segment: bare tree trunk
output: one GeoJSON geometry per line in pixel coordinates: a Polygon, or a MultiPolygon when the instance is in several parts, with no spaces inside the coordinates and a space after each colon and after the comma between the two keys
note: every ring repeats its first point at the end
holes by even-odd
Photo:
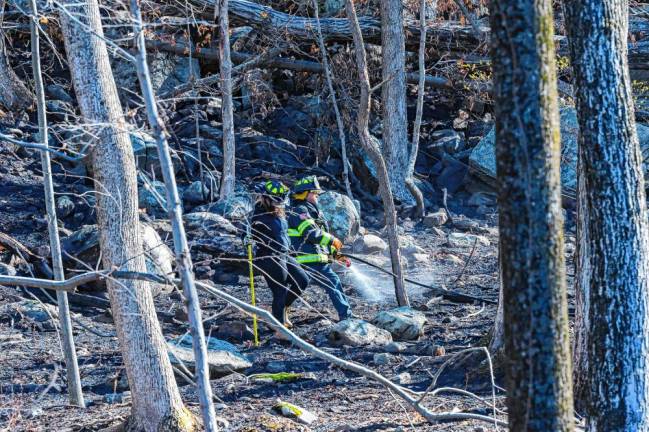
{"type": "Polygon", "coordinates": [[[507,358],[506,379],[509,428],[513,431],[570,431],[574,429],[565,273],[559,162],[560,158],[560,144],[552,9],[551,0],[524,0],[516,2],[491,0],[492,53],[496,123],[497,169],[499,184],[499,217],[503,299],[505,350],[507,358]]]}
{"type": "Polygon", "coordinates": [[[382,156],[376,139],[369,134],[370,98],[370,85],[367,67],[366,53],[363,40],[354,6],[353,0],[346,0],[346,11],[354,41],[356,60],[361,90],[360,102],[357,116],[357,127],[361,143],[376,168],[379,185],[379,189],[384,205],[385,220],[389,241],[392,269],[394,276],[395,291],[397,302],[400,306],[409,305],[407,293],[405,289],[404,280],[400,259],[400,249],[397,228],[397,217],[385,160],[382,156]]]}
{"type": "Polygon", "coordinates": [[[213,432],[218,430],[214,408],[212,402],[212,393],[209,369],[207,361],[207,350],[202,322],[200,304],[192,270],[192,262],[182,218],[182,205],[178,191],[171,157],[165,127],[159,115],[146,57],[146,50],[141,11],[137,0],[131,0],[131,11],[134,17],[134,25],[138,49],[137,62],[137,71],[146,107],[148,120],[157,144],[159,157],[167,193],[167,209],[172,226],[176,263],[186,300],[192,338],[195,361],[195,375],[204,423],[206,431],[213,432]]]}
{"type": "Polygon", "coordinates": [[[336,94],[333,86],[331,70],[329,64],[327,52],[327,48],[325,44],[320,23],[319,12],[319,4],[317,0],[313,0],[313,5],[318,36],[318,43],[321,54],[324,71],[328,89],[331,99],[335,115],[339,138],[341,145],[341,154],[343,166],[343,176],[347,194],[349,198],[353,200],[353,196],[349,179],[349,171],[350,163],[347,156],[346,140],[344,127],[342,117],[337,102],[336,94]]]}
{"type": "Polygon", "coordinates": [[[575,278],[574,282],[575,288],[575,308],[573,354],[573,373],[575,408],[582,412],[587,408],[589,393],[589,386],[587,373],[588,369],[588,322],[589,280],[591,276],[589,243],[587,225],[589,219],[585,196],[586,196],[585,176],[583,161],[579,157],[577,173],[578,179],[577,202],[577,241],[575,278]]]}
{"type": "MultiPolygon", "coordinates": [[[[421,29],[418,59],[419,72],[418,93],[415,121],[413,127],[413,133],[405,183],[408,189],[416,201],[416,218],[421,219],[425,212],[425,206],[423,196],[421,192],[414,182],[414,173],[418,150],[420,135],[420,130],[423,112],[423,102],[425,90],[425,57],[426,35],[426,0],[420,0],[420,25],[421,29]]],[[[437,0],[433,0],[432,10],[436,11],[437,0]]]]}
{"type": "Polygon", "coordinates": [[[3,15],[6,2],[5,0],[0,0],[0,105],[10,110],[23,110],[29,108],[34,102],[34,97],[30,91],[14,72],[9,63],[4,42],[4,34],[1,29],[3,15]]]}
{"type": "Polygon", "coordinates": [[[224,199],[234,193],[235,181],[235,145],[233,112],[232,93],[232,64],[230,52],[229,24],[228,17],[228,0],[219,0],[219,6],[218,11],[219,17],[219,28],[220,32],[219,43],[221,85],[222,95],[222,117],[223,139],[223,153],[224,161],[220,192],[220,199],[224,199]]]}
{"type": "MultiPolygon", "coordinates": [[[[61,329],[61,339],[67,374],[67,386],[70,403],[83,408],[85,407],[75,347],[67,293],[57,290],[57,297],[59,321],[61,329]]],[[[45,194],[45,200],[47,213],[48,229],[54,276],[56,280],[65,280],[58,229],[51,166],[50,155],[48,151],[41,151],[41,157],[45,194]]],[[[30,22],[32,67],[35,86],[39,128],[39,140],[43,146],[48,146],[48,131],[45,100],[40,58],[40,40],[38,32],[38,13],[36,0],[30,0],[32,15],[30,22]]]]}
{"type": "MultiPolygon", "coordinates": [[[[113,77],[104,40],[97,0],[88,0],[84,3],[67,3],[66,9],[60,12],[62,30],[73,82],[82,115],[97,137],[92,153],[92,158],[97,204],[97,217],[100,235],[100,246],[104,269],[117,268],[124,271],[145,272],[146,268],[139,230],[135,160],[113,77]]],[[[132,395],[132,414],[129,424],[130,430],[159,431],[188,431],[196,429],[195,417],[184,407],[176,384],[159,323],[157,319],[149,283],[124,279],[108,279],[107,284],[115,324],[132,395]]]]}
{"type": "Polygon", "coordinates": [[[492,355],[494,359],[500,359],[504,354],[505,345],[504,322],[504,307],[502,283],[503,278],[502,275],[502,264],[500,243],[499,242],[498,253],[499,276],[498,280],[499,284],[499,292],[497,313],[495,319],[494,326],[491,339],[489,343],[489,351],[492,355]]]}
{"type": "Polygon", "coordinates": [[[580,245],[585,242],[579,261],[581,266],[578,281],[582,289],[580,310],[587,312],[582,321],[587,330],[585,337],[587,355],[585,376],[590,390],[587,400],[587,430],[592,431],[637,431],[649,429],[649,385],[647,360],[649,353],[649,236],[641,154],[634,122],[634,112],[627,56],[628,16],[628,2],[624,0],[564,0],[564,9],[571,51],[580,134],[579,156],[583,175],[583,182],[579,191],[580,208],[585,210],[579,218],[580,245]]]}
{"type": "Polygon", "coordinates": [[[403,201],[410,201],[410,195],[405,189],[408,167],[408,144],[406,99],[405,52],[405,38],[403,26],[403,5],[401,0],[381,0],[381,34],[382,56],[382,95],[383,139],[382,146],[383,154],[388,171],[392,191],[397,198],[403,201]]]}

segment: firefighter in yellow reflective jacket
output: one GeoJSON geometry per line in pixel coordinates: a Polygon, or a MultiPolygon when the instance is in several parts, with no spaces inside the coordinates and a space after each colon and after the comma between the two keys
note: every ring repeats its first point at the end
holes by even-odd
{"type": "Polygon", "coordinates": [[[340,320],[351,318],[351,308],[343,290],[342,284],[338,276],[331,267],[332,258],[342,249],[343,243],[329,232],[327,225],[318,207],[318,197],[322,190],[315,176],[308,176],[297,180],[292,190],[292,205],[288,215],[289,237],[298,262],[303,265],[312,280],[325,289],[331,300],[338,314],[340,320]]]}

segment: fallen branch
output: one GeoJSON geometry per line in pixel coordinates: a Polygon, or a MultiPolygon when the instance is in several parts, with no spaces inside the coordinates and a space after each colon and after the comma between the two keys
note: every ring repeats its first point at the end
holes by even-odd
{"type": "MultiPolygon", "coordinates": [[[[234,63],[244,64],[255,59],[254,67],[261,67],[292,70],[300,72],[307,72],[321,74],[325,74],[325,69],[321,63],[304,60],[297,60],[278,57],[270,58],[259,58],[251,54],[232,51],[231,56],[234,63]]],[[[146,50],[158,50],[184,56],[190,56],[190,47],[185,43],[146,39],[146,50]]],[[[191,57],[214,61],[219,61],[219,50],[192,46],[191,57]]],[[[444,77],[425,75],[424,83],[427,87],[451,89],[453,86],[452,81],[444,77]]],[[[214,75],[194,82],[194,86],[212,84],[219,81],[219,75],[214,75]]],[[[406,73],[407,83],[419,84],[419,73],[406,73]]],[[[162,98],[172,97],[178,91],[174,89],[158,96],[162,98]]],[[[192,89],[192,83],[184,84],[181,93],[192,89]]],[[[242,69],[233,68],[233,73],[242,73],[242,69]]]]}
{"type": "MultiPolygon", "coordinates": [[[[315,41],[317,37],[316,31],[317,25],[315,18],[296,16],[275,10],[271,7],[262,5],[245,0],[229,0],[229,17],[233,24],[253,26],[261,29],[266,33],[273,31],[303,40],[315,41]]],[[[469,47],[474,48],[483,44],[488,38],[481,40],[476,37],[472,27],[459,24],[455,22],[449,22],[427,27],[429,41],[432,45],[443,49],[450,49],[454,48],[465,50],[469,47]]],[[[346,18],[321,18],[320,25],[324,41],[352,41],[352,33],[346,18]]],[[[373,17],[363,16],[358,19],[363,38],[366,42],[380,42],[381,34],[381,25],[380,20],[373,17]]],[[[407,36],[406,44],[416,48],[419,43],[419,26],[417,22],[409,20],[405,22],[404,29],[407,36]]],[[[200,10],[200,14],[207,19],[213,19],[214,13],[214,0],[190,0],[200,10]]]]}

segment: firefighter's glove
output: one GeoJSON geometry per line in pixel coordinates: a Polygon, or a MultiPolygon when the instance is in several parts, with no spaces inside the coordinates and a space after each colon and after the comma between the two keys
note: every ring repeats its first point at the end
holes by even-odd
{"type": "Polygon", "coordinates": [[[334,249],[338,252],[343,248],[343,243],[338,238],[334,238],[332,242],[332,245],[334,249]]]}

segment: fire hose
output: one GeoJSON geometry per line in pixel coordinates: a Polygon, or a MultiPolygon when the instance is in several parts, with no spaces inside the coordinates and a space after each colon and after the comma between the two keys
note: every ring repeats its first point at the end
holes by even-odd
{"type": "MultiPolygon", "coordinates": [[[[497,304],[497,301],[490,300],[453,291],[425,284],[408,278],[404,278],[404,281],[430,290],[433,294],[441,297],[447,300],[459,303],[472,303],[477,302],[489,304],[497,304]]],[[[342,255],[338,255],[335,259],[340,262],[342,258],[347,258],[364,264],[391,276],[395,277],[396,275],[392,272],[383,268],[380,266],[357,256],[349,254],[344,254],[342,255]]],[[[349,267],[348,260],[343,264],[349,267]]]]}

